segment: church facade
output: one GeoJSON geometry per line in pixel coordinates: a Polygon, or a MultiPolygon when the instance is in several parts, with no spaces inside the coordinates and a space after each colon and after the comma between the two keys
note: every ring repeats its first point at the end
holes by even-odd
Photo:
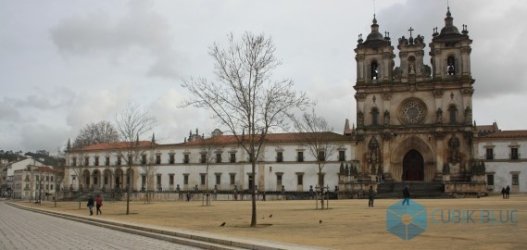
{"type": "Polygon", "coordinates": [[[351,128],[347,120],[343,134],[326,133],[334,150],[322,158],[311,153],[299,133],[270,134],[266,142],[254,176],[250,175],[250,166],[245,153],[231,136],[216,132],[208,139],[192,131],[183,143],[159,145],[153,140],[144,144],[131,169],[127,169],[121,158],[128,157],[121,144],[92,145],[84,148],[67,150],[64,189],[79,190],[104,191],[131,185],[133,190],[140,192],[145,189],[172,192],[207,189],[225,192],[248,189],[253,182],[260,192],[311,192],[320,183],[343,197],[353,197],[372,185],[380,194],[399,195],[402,185],[412,185],[426,196],[431,193],[448,194],[471,194],[482,195],[511,185],[513,192],[527,192],[527,159],[527,131],[502,131],[496,126],[477,126],[472,115],[475,80],[471,72],[471,41],[465,24],[460,31],[454,24],[452,15],[448,9],[442,29],[435,28],[428,46],[423,36],[413,34],[412,28],[408,36],[397,39],[397,56],[388,33],[381,34],[375,16],[371,25],[371,30],[365,40],[360,34],[355,51],[357,67],[356,92],[356,125],[351,128]],[[426,50],[430,55],[430,65],[424,62],[426,50]]]}

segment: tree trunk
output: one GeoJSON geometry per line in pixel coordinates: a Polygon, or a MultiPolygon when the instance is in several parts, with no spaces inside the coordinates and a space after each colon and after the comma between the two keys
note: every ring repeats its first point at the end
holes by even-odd
{"type": "Polygon", "coordinates": [[[126,215],[130,214],[129,213],[130,194],[130,192],[131,186],[129,182],[131,182],[131,180],[130,171],[131,167],[129,167],[127,173],[128,171],[127,176],[128,180],[127,185],[127,192],[126,209],[126,215]]]}
{"type": "Polygon", "coordinates": [[[254,227],[255,227],[257,223],[256,210],[256,201],[255,184],[256,180],[255,175],[255,167],[256,163],[254,158],[253,157],[252,166],[252,174],[251,172],[252,177],[252,181],[250,189],[251,189],[252,208],[251,225],[249,226],[254,227]]]}

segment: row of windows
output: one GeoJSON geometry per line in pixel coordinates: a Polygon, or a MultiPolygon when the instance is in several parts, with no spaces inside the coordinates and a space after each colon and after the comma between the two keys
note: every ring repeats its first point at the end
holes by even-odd
{"type": "MultiPolygon", "coordinates": [[[[510,150],[509,159],[512,160],[519,160],[519,155],[518,148],[516,147],[511,147],[510,150]]],[[[495,159],[494,148],[488,147],[490,148],[486,148],[486,152],[485,156],[486,160],[493,160],[495,159]]]]}
{"type": "MultiPolygon", "coordinates": [[[[211,154],[205,153],[201,153],[199,162],[203,164],[208,162],[223,163],[222,157],[222,153],[220,152],[214,154],[214,159],[210,159],[211,154]]],[[[304,162],[304,151],[297,151],[296,162],[304,162]]],[[[317,156],[317,161],[326,161],[326,151],[320,151],[317,156]]],[[[237,161],[236,153],[232,152],[229,155],[228,163],[236,163],[237,161]]],[[[346,155],[344,150],[339,150],[338,161],[346,161],[346,155]]],[[[276,158],[276,162],[284,162],[283,152],[281,151],[277,151],[276,158]]],[[[154,164],[158,165],[162,164],[161,155],[158,153],[155,157],[154,164]]],[[[183,163],[188,165],[190,162],[190,153],[184,154],[183,163]]],[[[169,156],[168,164],[175,164],[175,154],[171,153],[169,156]]],[[[140,164],[147,164],[147,154],[141,155],[140,164]]],[[[98,156],[94,156],[93,166],[100,166],[98,156]]],[[[115,165],[123,165],[122,157],[118,155],[115,165]]],[[[110,166],[110,157],[106,155],[104,163],[105,166],[110,166]]],[[[84,157],[84,166],[89,166],[90,161],[90,157],[84,157]]],[[[72,161],[72,166],[77,166],[77,158],[73,156],[72,161]]],[[[133,162],[133,158],[129,155],[128,162],[133,162]]]]}
{"type": "MultiPolygon", "coordinates": [[[[276,173],[276,183],[278,187],[283,186],[283,173],[276,173]]],[[[236,173],[229,173],[229,185],[236,185],[236,173]]],[[[304,173],[296,173],[297,185],[303,185],[304,173]]],[[[200,185],[207,185],[206,181],[207,179],[207,173],[200,173],[200,185]]],[[[215,173],[215,180],[214,185],[222,185],[221,179],[222,173],[215,173]]],[[[162,175],[157,173],[156,178],[156,185],[159,189],[162,185],[162,175]]],[[[189,185],[190,174],[183,174],[183,185],[189,185]]],[[[168,182],[170,186],[174,186],[175,174],[169,174],[168,182]]],[[[146,185],[147,179],[147,175],[141,175],[141,186],[144,188],[146,185]]],[[[319,177],[319,183],[324,183],[324,176],[322,173],[319,177]]],[[[253,181],[252,180],[252,176],[249,176],[249,182],[253,181]]]]}
{"type": "MultiPolygon", "coordinates": [[[[519,185],[519,174],[511,174],[511,183],[514,187],[515,186],[519,185]]],[[[494,185],[494,174],[487,174],[487,185],[492,186],[494,185]]]]}
{"type": "MultiPolygon", "coordinates": [[[[43,177],[42,180],[42,181],[51,182],[53,182],[54,178],[54,176],[45,176],[45,180],[43,177]]],[[[25,181],[29,181],[31,177],[31,175],[29,174],[25,176],[25,181]]],[[[38,183],[40,180],[40,175],[36,175],[35,178],[35,179],[38,183]]]]}

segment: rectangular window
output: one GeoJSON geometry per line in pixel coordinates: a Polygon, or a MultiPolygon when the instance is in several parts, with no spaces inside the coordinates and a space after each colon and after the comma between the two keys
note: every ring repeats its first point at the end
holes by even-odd
{"type": "Polygon", "coordinates": [[[200,156],[200,163],[204,164],[207,163],[207,154],[206,152],[202,152],[200,156]]]}
{"type": "Polygon", "coordinates": [[[174,174],[169,174],[169,185],[172,186],[174,185],[174,174]]]}
{"type": "Polygon", "coordinates": [[[200,176],[201,181],[201,185],[206,185],[206,177],[207,177],[206,173],[201,173],[200,176]]]}
{"type": "Polygon", "coordinates": [[[174,153],[170,153],[169,156],[169,164],[174,164],[175,162],[175,154],[174,153]]]}
{"type": "Polygon", "coordinates": [[[50,185],[50,190],[53,190],[53,184],[50,185]]]}
{"type": "Polygon", "coordinates": [[[146,175],[142,174],[141,177],[141,185],[142,189],[144,189],[146,185],[146,175]]]}
{"type": "Polygon", "coordinates": [[[512,185],[515,186],[519,185],[519,174],[512,174],[512,185]]]}
{"type": "Polygon", "coordinates": [[[76,166],[77,164],[77,159],[78,158],[74,157],[72,159],[72,166],[76,166]]]}
{"type": "Polygon", "coordinates": [[[346,161],[346,157],[345,152],[344,150],[339,150],[339,161],[346,161]]]}
{"type": "Polygon", "coordinates": [[[89,166],[89,157],[85,157],[84,164],[84,166],[89,166]]]}
{"type": "Polygon", "coordinates": [[[281,177],[283,177],[283,173],[277,172],[276,175],[276,180],[277,186],[281,187],[283,185],[282,182],[283,178],[281,177]]]}
{"type": "Polygon", "coordinates": [[[54,176],[50,176],[50,181],[53,182],[54,176]]]}
{"type": "Polygon", "coordinates": [[[45,176],[47,177],[45,178],[48,183],[49,181],[49,176],[45,176]]]}
{"type": "Polygon", "coordinates": [[[160,192],[161,190],[162,184],[161,180],[162,182],[162,176],[161,174],[157,174],[157,187],[160,192]]]}
{"type": "Polygon", "coordinates": [[[303,173],[297,173],[297,185],[303,185],[303,173]]]}
{"type": "Polygon", "coordinates": [[[132,155],[129,155],[128,158],[127,165],[132,165],[133,163],[133,159],[132,155]]]}
{"type": "Polygon", "coordinates": [[[283,162],[283,153],[282,151],[278,151],[277,153],[276,151],[276,162],[283,162]]]}
{"type": "Polygon", "coordinates": [[[492,174],[487,174],[487,185],[492,185],[490,186],[494,185],[494,175],[492,174]]]}
{"type": "Polygon", "coordinates": [[[109,183],[108,182],[108,178],[109,180],[108,176],[105,175],[104,178],[104,185],[108,185],[109,183]]]}
{"type": "Polygon", "coordinates": [[[230,185],[235,185],[236,182],[235,181],[236,177],[235,179],[236,175],[236,173],[230,173],[230,185]]]}
{"type": "Polygon", "coordinates": [[[511,148],[511,160],[517,160],[519,159],[518,148],[511,148]]]}
{"type": "Polygon", "coordinates": [[[119,156],[117,157],[117,161],[116,165],[120,166],[122,164],[122,160],[121,156],[119,156]]]}
{"type": "Polygon", "coordinates": [[[146,154],[142,154],[141,157],[141,164],[143,165],[147,164],[147,155],[146,154]]]}
{"type": "Polygon", "coordinates": [[[105,166],[109,166],[110,164],[110,158],[111,157],[107,156],[105,158],[105,166]]]}
{"type": "Polygon", "coordinates": [[[230,153],[230,163],[235,163],[236,161],[236,153],[230,153]]]}
{"type": "Polygon", "coordinates": [[[319,174],[318,175],[318,185],[323,186],[324,186],[324,178],[325,174],[323,173],[319,174]]]}
{"type": "Polygon", "coordinates": [[[494,155],[493,148],[486,148],[486,159],[488,160],[492,160],[494,159],[494,155]]]}
{"type": "Polygon", "coordinates": [[[96,156],[94,158],[94,164],[95,166],[99,166],[99,158],[100,157],[96,156]]]}
{"type": "Polygon", "coordinates": [[[325,151],[319,151],[318,154],[318,158],[317,156],[318,161],[324,161],[326,160],[326,156],[325,151]]]}
{"type": "Polygon", "coordinates": [[[160,154],[156,154],[156,160],[155,161],[157,162],[154,162],[158,165],[162,164],[161,163],[161,155],[160,154]]]}
{"type": "Polygon", "coordinates": [[[297,161],[299,162],[303,162],[304,160],[304,152],[302,151],[298,151],[297,154],[297,161]]]}
{"type": "Polygon", "coordinates": [[[222,154],[223,153],[219,152],[217,153],[216,154],[216,163],[221,163],[222,161],[222,154]]]}
{"type": "Polygon", "coordinates": [[[189,174],[183,174],[184,179],[183,183],[185,184],[183,185],[188,185],[189,183],[189,174]]]}
{"type": "Polygon", "coordinates": [[[185,164],[189,164],[190,160],[190,156],[187,152],[185,155],[184,153],[184,158],[183,163],[185,164]]]}
{"type": "Polygon", "coordinates": [[[217,185],[221,185],[221,173],[215,173],[216,180],[215,184],[217,185]]]}

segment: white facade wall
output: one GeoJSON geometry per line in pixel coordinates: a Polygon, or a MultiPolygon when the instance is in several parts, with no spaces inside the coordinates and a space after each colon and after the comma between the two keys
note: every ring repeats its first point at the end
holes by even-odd
{"type": "MultiPolygon", "coordinates": [[[[299,144],[274,144],[265,146],[257,164],[255,183],[260,191],[282,191],[280,185],[284,186],[285,191],[309,191],[311,185],[314,189],[318,182],[318,165],[313,155],[308,148],[299,144]],[[297,152],[300,150],[304,151],[304,162],[297,162],[297,152]],[[281,151],[283,155],[283,162],[276,162],[277,151],[281,151]],[[277,184],[277,172],[283,177],[281,185],[277,184]],[[298,174],[303,174],[302,185],[298,185],[298,174]]],[[[201,184],[201,175],[207,173],[207,166],[201,162],[201,153],[206,151],[204,147],[197,146],[189,147],[164,145],[154,149],[144,151],[148,162],[153,161],[154,172],[153,176],[154,186],[166,191],[175,191],[178,185],[181,191],[192,190],[197,186],[199,190],[205,190],[207,186],[201,184]],[[162,164],[155,164],[156,155],[160,154],[162,164]],[[174,154],[174,164],[169,164],[170,154],[174,154]],[[189,164],[184,163],[185,154],[189,154],[189,164]],[[157,174],[161,174],[161,184],[157,183],[157,174]],[[174,176],[173,185],[170,185],[170,175],[174,176]],[[188,184],[184,183],[185,174],[188,175],[188,184]]],[[[226,191],[234,190],[235,186],[240,191],[249,189],[249,179],[251,168],[246,152],[240,148],[228,146],[213,148],[208,173],[208,189],[213,190],[216,184],[216,175],[220,175],[220,184],[215,187],[219,190],[226,191]],[[236,152],[236,163],[230,163],[230,152],[236,152]],[[221,151],[222,163],[216,163],[216,156],[221,151]],[[231,185],[231,175],[235,175],[235,183],[231,185]]],[[[115,172],[118,153],[113,151],[95,151],[80,153],[76,152],[68,153],[66,157],[67,165],[71,166],[75,156],[78,166],[84,165],[84,157],[89,157],[89,166],[78,167],[81,173],[86,169],[92,174],[97,169],[102,174],[106,168],[115,172]],[[105,156],[110,156],[110,167],[105,166],[105,156]],[[95,166],[95,156],[99,156],[99,165],[95,166]]],[[[353,160],[355,155],[350,143],[336,143],[334,152],[328,158],[322,169],[325,184],[332,190],[338,185],[338,173],[340,168],[339,155],[340,150],[345,152],[346,163],[353,160]]],[[[137,163],[134,167],[135,177],[135,190],[141,190],[142,184],[142,175],[146,170],[137,163]]],[[[78,188],[80,179],[73,180],[72,175],[76,174],[66,168],[65,187],[73,184],[74,188],[78,188]]],[[[126,161],[122,159],[121,169],[125,172],[126,161]]]]}
{"type": "Polygon", "coordinates": [[[494,181],[494,185],[489,185],[488,189],[494,192],[501,192],[502,188],[507,186],[511,187],[512,192],[527,192],[527,139],[495,139],[491,140],[487,139],[484,141],[479,142],[476,146],[476,154],[478,158],[485,161],[486,171],[487,175],[493,175],[494,181]],[[511,148],[517,148],[518,152],[518,159],[511,159],[511,148]],[[493,160],[487,160],[487,148],[492,148],[493,152],[493,160]],[[513,174],[518,175],[518,186],[512,186],[512,178],[513,174]]]}

